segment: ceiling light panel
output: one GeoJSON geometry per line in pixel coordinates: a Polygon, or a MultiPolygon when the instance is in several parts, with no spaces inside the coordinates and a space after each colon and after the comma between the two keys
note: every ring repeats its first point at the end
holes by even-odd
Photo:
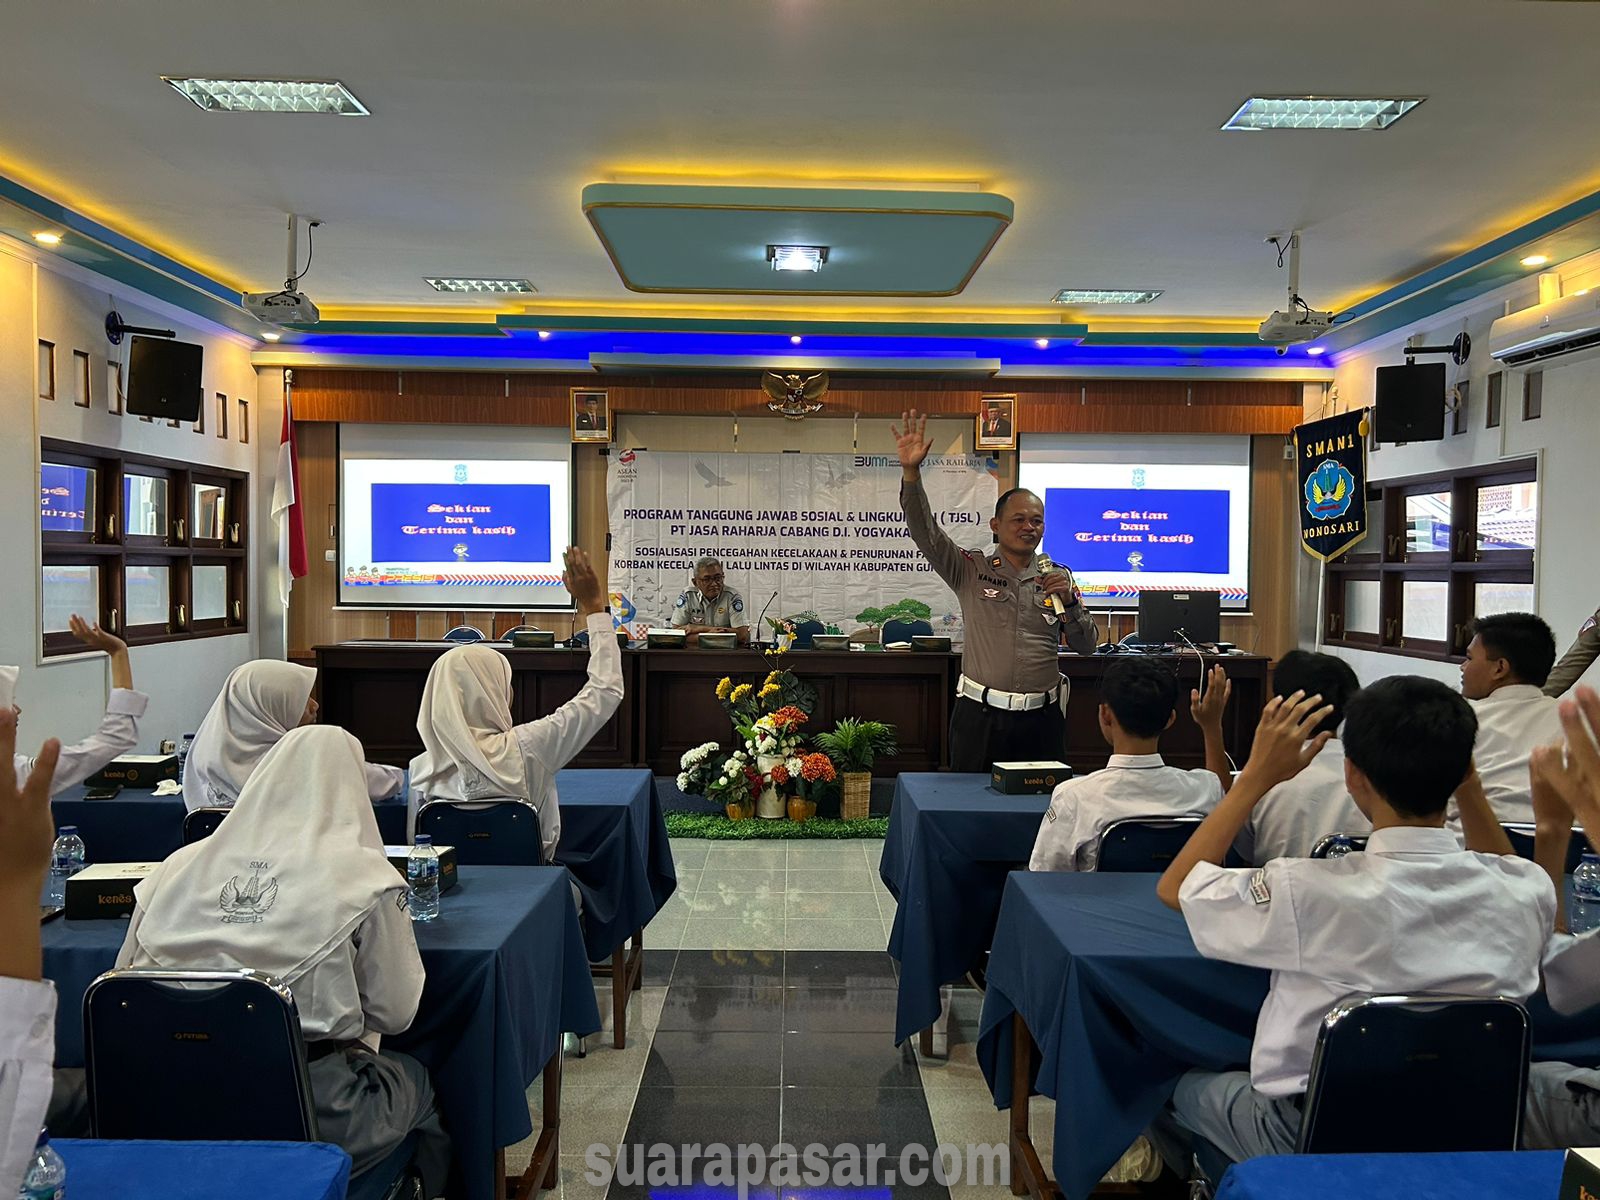
{"type": "Polygon", "coordinates": [[[796,245],[767,245],[767,258],[774,271],[800,271],[819,272],[823,264],[827,262],[829,250],[828,246],[796,245]]]}
{"type": "Polygon", "coordinates": [[[425,277],[425,281],[436,291],[451,293],[491,294],[535,293],[537,289],[526,279],[458,277],[425,277]]]}
{"type": "Polygon", "coordinates": [[[1053,297],[1054,303],[1083,305],[1094,304],[1146,304],[1152,302],[1163,294],[1163,290],[1149,289],[1111,289],[1090,288],[1086,289],[1063,289],[1053,297]]]}
{"type": "Polygon", "coordinates": [[[340,81],[214,79],[191,77],[164,77],[163,81],[201,108],[214,112],[317,113],[347,116],[368,116],[370,111],[340,81]]]}
{"type": "Polygon", "coordinates": [[[1227,130],[1315,129],[1320,130],[1385,130],[1423,101],[1423,97],[1377,98],[1300,96],[1248,98],[1221,128],[1227,130]]]}

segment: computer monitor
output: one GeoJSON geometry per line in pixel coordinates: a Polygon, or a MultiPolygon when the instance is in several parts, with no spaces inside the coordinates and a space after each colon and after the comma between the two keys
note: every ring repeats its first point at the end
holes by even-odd
{"type": "Polygon", "coordinates": [[[1220,592],[1213,590],[1162,590],[1140,589],[1138,610],[1138,636],[1142,642],[1157,644],[1181,644],[1184,638],[1197,644],[1214,643],[1220,641],[1220,592]],[[1176,636],[1180,630],[1184,637],[1176,636]]]}

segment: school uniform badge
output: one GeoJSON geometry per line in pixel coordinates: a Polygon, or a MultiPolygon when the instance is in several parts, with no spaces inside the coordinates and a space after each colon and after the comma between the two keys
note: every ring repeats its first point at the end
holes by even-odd
{"type": "Polygon", "coordinates": [[[275,877],[263,883],[259,872],[255,872],[242,887],[237,876],[232,877],[222,888],[219,898],[219,907],[223,914],[220,920],[224,923],[260,923],[265,913],[274,905],[278,889],[275,877]]]}
{"type": "Polygon", "coordinates": [[[1270,904],[1271,894],[1267,878],[1266,867],[1257,869],[1251,877],[1249,888],[1252,901],[1258,905],[1270,904]]]}

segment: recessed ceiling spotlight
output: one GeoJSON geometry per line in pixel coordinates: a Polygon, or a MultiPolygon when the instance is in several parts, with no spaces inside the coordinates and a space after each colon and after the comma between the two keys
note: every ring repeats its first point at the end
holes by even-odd
{"type": "Polygon", "coordinates": [[[799,335],[791,335],[790,340],[791,345],[799,346],[802,342],[802,337],[799,335]]]}
{"type": "Polygon", "coordinates": [[[828,258],[829,247],[809,245],[783,245],[769,244],[766,248],[766,257],[774,271],[803,271],[818,272],[828,258]]]}
{"type": "Polygon", "coordinates": [[[1150,289],[1077,288],[1060,290],[1053,298],[1054,303],[1067,304],[1144,304],[1152,302],[1163,294],[1162,290],[1150,289]]]}
{"type": "Polygon", "coordinates": [[[367,116],[371,113],[342,82],[323,80],[222,79],[161,76],[163,81],[202,109],[213,112],[313,113],[347,116],[367,116]]]}
{"type": "Polygon", "coordinates": [[[1048,338],[1036,338],[1035,343],[1036,347],[1040,349],[1047,349],[1050,345],[1048,338]]]}
{"type": "Polygon", "coordinates": [[[526,279],[462,277],[425,277],[425,281],[437,291],[452,293],[489,293],[496,294],[519,293],[533,293],[537,289],[526,279]]]}
{"type": "Polygon", "coordinates": [[[542,340],[548,340],[551,336],[551,331],[549,330],[542,329],[538,331],[538,337],[542,340]]]}
{"type": "Polygon", "coordinates": [[[38,232],[33,234],[34,241],[46,246],[55,246],[61,244],[62,238],[59,233],[51,232],[38,232]]]}
{"type": "Polygon", "coordinates": [[[1225,130],[1385,130],[1421,103],[1425,97],[1396,97],[1269,96],[1248,98],[1221,128],[1225,130]]]}
{"type": "Polygon", "coordinates": [[[1312,346],[1307,349],[1306,353],[1311,356],[1322,356],[1326,351],[1326,347],[1320,346],[1312,346]]]}
{"type": "Polygon", "coordinates": [[[277,332],[267,331],[261,334],[262,339],[268,342],[276,342],[280,340],[281,334],[277,332]]]}
{"type": "Polygon", "coordinates": [[[1522,266],[1532,268],[1546,265],[1550,261],[1549,256],[1541,254],[1536,254],[1523,257],[1520,261],[1522,266]]]}

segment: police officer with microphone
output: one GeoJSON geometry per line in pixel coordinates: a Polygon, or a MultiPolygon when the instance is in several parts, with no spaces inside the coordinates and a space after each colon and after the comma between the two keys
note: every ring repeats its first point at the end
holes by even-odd
{"type": "Polygon", "coordinates": [[[965,625],[964,665],[950,727],[951,767],[955,772],[988,773],[994,761],[1060,759],[1065,753],[1064,686],[1056,660],[1062,641],[1080,655],[1095,652],[1098,631],[1069,572],[1042,556],[1043,506],[1039,496],[1019,488],[1002,494],[990,525],[997,543],[991,552],[961,549],[935,524],[919,470],[929,451],[925,417],[914,410],[902,414],[902,427],[891,427],[902,469],[901,502],[910,536],[938,574],[956,593],[965,625]]]}

